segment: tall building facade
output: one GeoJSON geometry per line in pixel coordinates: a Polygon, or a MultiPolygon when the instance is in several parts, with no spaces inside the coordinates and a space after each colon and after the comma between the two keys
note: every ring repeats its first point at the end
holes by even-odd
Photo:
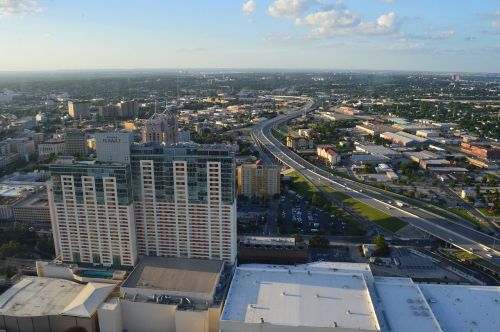
{"type": "MultiPolygon", "coordinates": [[[[117,163],[113,161],[57,164],[51,165],[52,184],[48,188],[52,223],[57,254],[65,261],[91,263],[107,265],[134,265],[138,255],[225,260],[234,263],[236,256],[236,209],[235,156],[225,145],[209,145],[187,144],[165,145],[157,143],[130,146],[130,162],[117,163]]],[[[108,140],[107,144],[111,146],[122,143],[108,140]]]]}
{"type": "Polygon", "coordinates": [[[117,118],[121,119],[136,118],[138,115],[138,103],[134,99],[130,101],[121,101],[114,105],[110,104],[105,106],[98,107],[98,112],[101,117],[106,118],[117,118]]]}
{"type": "Polygon", "coordinates": [[[89,102],[79,101],[68,101],[68,113],[71,117],[75,119],[79,119],[80,117],[85,118],[91,117],[90,116],[90,104],[89,102]]]}
{"type": "Polygon", "coordinates": [[[126,163],[130,163],[130,147],[133,142],[133,134],[129,132],[104,132],[100,133],[95,133],[97,161],[103,162],[126,163]]]}
{"type": "Polygon", "coordinates": [[[138,254],[143,255],[213,259],[219,259],[234,262],[236,255],[236,209],[235,186],[235,160],[233,152],[228,151],[227,146],[217,145],[208,146],[192,144],[183,144],[166,146],[158,144],[132,145],[131,156],[131,164],[136,215],[138,254]]]}
{"type": "Polygon", "coordinates": [[[156,113],[150,118],[146,121],[142,130],[142,143],[155,142],[167,144],[173,144],[178,143],[178,120],[175,114],[171,113],[169,110],[164,113],[156,113]]]}
{"type": "Polygon", "coordinates": [[[69,164],[51,164],[51,182],[48,187],[49,203],[56,253],[63,261],[94,264],[109,266],[132,266],[136,263],[137,257],[134,210],[130,165],[124,164],[98,164],[86,162],[69,164]]]}
{"type": "Polygon", "coordinates": [[[85,133],[82,129],[72,128],[70,129],[66,129],[64,133],[64,145],[65,143],[64,152],[67,155],[78,155],[83,156],[87,154],[87,147],[85,133]]]}
{"type": "Polygon", "coordinates": [[[274,165],[250,164],[244,164],[237,167],[237,173],[238,194],[248,197],[256,196],[257,197],[269,197],[280,193],[280,169],[274,165]]]}

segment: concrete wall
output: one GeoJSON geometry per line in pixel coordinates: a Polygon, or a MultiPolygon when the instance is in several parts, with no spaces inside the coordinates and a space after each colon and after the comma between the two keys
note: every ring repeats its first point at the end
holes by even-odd
{"type": "Polygon", "coordinates": [[[88,332],[97,332],[97,321],[95,317],[89,318],[83,318],[68,316],[58,315],[56,316],[26,317],[0,316],[0,329],[4,329],[8,332],[63,332],[74,327],[82,327],[88,332]]]}
{"type": "Polygon", "coordinates": [[[152,303],[136,302],[120,299],[116,299],[101,305],[98,311],[100,332],[120,332],[124,329],[130,332],[220,332],[220,321],[221,307],[210,308],[204,311],[178,310],[175,305],[171,305],[152,303]]]}
{"type": "Polygon", "coordinates": [[[123,328],[130,332],[145,332],[146,330],[149,332],[175,332],[175,312],[176,306],[152,303],[136,302],[126,301],[121,301],[122,314],[123,320],[123,328]]]}
{"type": "Polygon", "coordinates": [[[221,326],[220,332],[302,332],[306,331],[311,332],[372,332],[377,331],[375,330],[355,329],[338,327],[321,327],[289,326],[277,325],[266,323],[250,323],[240,322],[222,321],[221,326]]]}
{"type": "Polygon", "coordinates": [[[118,298],[114,298],[112,303],[107,303],[103,304],[99,307],[98,312],[99,327],[101,332],[121,332],[123,329],[123,319],[122,312],[121,303],[118,298]]]}

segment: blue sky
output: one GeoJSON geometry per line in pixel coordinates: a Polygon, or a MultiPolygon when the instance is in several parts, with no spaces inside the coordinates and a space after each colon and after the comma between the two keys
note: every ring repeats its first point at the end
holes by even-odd
{"type": "Polygon", "coordinates": [[[0,0],[0,70],[100,69],[117,68],[260,68],[321,69],[366,69],[500,72],[500,0],[350,0],[340,1],[318,0],[104,0],[0,0]]]}

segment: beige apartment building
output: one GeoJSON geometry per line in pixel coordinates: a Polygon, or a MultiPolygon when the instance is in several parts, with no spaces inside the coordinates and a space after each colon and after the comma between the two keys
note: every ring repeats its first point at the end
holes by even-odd
{"type": "Polygon", "coordinates": [[[255,164],[244,164],[237,167],[238,194],[248,197],[269,197],[280,193],[280,171],[278,167],[274,165],[265,165],[257,163],[255,164]]]}

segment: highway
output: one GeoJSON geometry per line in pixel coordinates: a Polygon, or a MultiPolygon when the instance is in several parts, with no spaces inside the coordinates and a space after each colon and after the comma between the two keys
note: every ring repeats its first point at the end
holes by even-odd
{"type": "Polygon", "coordinates": [[[289,149],[271,134],[271,129],[275,126],[310,111],[314,107],[312,102],[306,105],[304,109],[294,111],[274,118],[256,125],[252,129],[252,134],[255,140],[278,160],[287,166],[294,169],[311,182],[324,185],[354,198],[366,204],[404,221],[450,244],[468,252],[472,253],[500,267],[500,254],[497,250],[498,239],[415,206],[406,204],[402,207],[396,206],[393,197],[383,194],[366,185],[334,175],[308,162],[289,149]]]}

